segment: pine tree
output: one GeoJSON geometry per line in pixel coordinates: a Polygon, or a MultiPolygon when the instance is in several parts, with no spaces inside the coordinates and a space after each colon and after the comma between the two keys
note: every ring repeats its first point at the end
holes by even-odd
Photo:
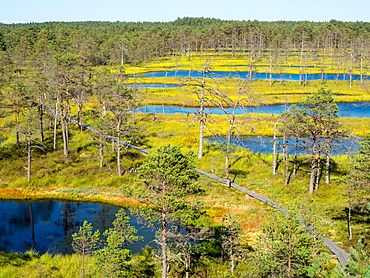
{"type": "Polygon", "coordinates": [[[223,223],[224,225],[221,229],[222,249],[225,257],[229,259],[230,263],[230,269],[231,275],[234,275],[234,272],[236,265],[237,258],[241,256],[243,253],[240,243],[241,239],[240,236],[242,232],[241,225],[230,215],[224,216],[223,223]]]}
{"type": "Polygon", "coordinates": [[[340,265],[335,269],[335,273],[334,278],[354,277],[361,278],[366,278],[370,277],[370,254],[366,250],[366,244],[363,236],[358,241],[358,249],[350,248],[349,259],[344,270],[340,265]]]}
{"type": "Polygon", "coordinates": [[[300,107],[296,106],[292,106],[292,108],[281,115],[281,120],[284,124],[282,130],[287,138],[292,137],[300,140],[303,144],[303,148],[307,150],[310,154],[311,158],[309,193],[312,193],[318,190],[319,183],[322,171],[322,154],[326,159],[326,182],[329,182],[330,159],[332,151],[336,144],[337,138],[343,134],[339,120],[338,111],[338,107],[334,102],[331,91],[321,88],[317,92],[310,96],[302,103],[300,107]]]}
{"type": "Polygon", "coordinates": [[[74,233],[72,236],[73,241],[72,244],[74,251],[82,256],[81,274],[82,278],[86,277],[85,276],[85,256],[91,254],[98,248],[98,244],[100,240],[100,232],[98,231],[92,232],[93,228],[92,224],[87,222],[86,220],[85,220],[80,228],[78,233],[74,233]]]}
{"type": "Polygon", "coordinates": [[[185,198],[196,193],[197,188],[194,184],[198,177],[195,166],[194,156],[192,152],[182,154],[179,146],[164,145],[166,146],[159,147],[156,151],[149,154],[146,161],[138,168],[139,175],[144,179],[144,186],[147,194],[140,199],[149,206],[137,212],[145,218],[150,224],[159,226],[159,244],[161,249],[162,271],[162,278],[166,278],[168,274],[169,263],[168,258],[168,244],[171,234],[180,231],[178,226],[193,216],[194,207],[185,198]]]}
{"type": "Polygon", "coordinates": [[[259,238],[255,253],[252,255],[252,259],[255,264],[254,276],[259,277],[308,277],[308,273],[315,264],[317,258],[320,258],[319,253],[321,242],[306,232],[305,227],[300,226],[298,219],[293,215],[285,214],[281,214],[276,217],[267,225],[263,229],[262,234],[259,238]]]}
{"type": "Polygon", "coordinates": [[[123,209],[120,209],[116,215],[116,218],[113,222],[113,228],[106,230],[103,234],[106,238],[103,248],[93,252],[100,271],[105,277],[132,277],[129,271],[131,267],[130,262],[132,255],[130,250],[124,248],[127,244],[136,242],[142,238],[135,235],[138,230],[129,224],[129,218],[123,209]]]}

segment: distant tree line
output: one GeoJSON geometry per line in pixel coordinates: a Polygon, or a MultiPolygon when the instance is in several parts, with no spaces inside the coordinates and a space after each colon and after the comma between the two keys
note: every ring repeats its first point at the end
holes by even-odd
{"type": "Polygon", "coordinates": [[[94,65],[115,65],[123,63],[134,63],[146,61],[156,57],[160,57],[178,53],[196,52],[201,53],[206,50],[212,50],[216,52],[224,50],[257,52],[263,49],[310,49],[310,55],[316,56],[314,49],[334,49],[341,50],[342,54],[359,63],[366,58],[370,37],[370,22],[344,22],[333,20],[328,22],[286,21],[267,22],[257,21],[230,21],[206,18],[185,18],[178,19],[172,22],[55,22],[18,24],[0,24],[0,52],[5,52],[20,64],[60,52],[71,51],[82,56],[85,60],[94,65]]]}

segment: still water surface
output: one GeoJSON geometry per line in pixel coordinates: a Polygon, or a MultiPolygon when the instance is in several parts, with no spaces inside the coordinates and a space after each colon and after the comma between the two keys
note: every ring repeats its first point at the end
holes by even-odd
{"type": "MultiPolygon", "coordinates": [[[[234,145],[249,149],[253,153],[262,153],[271,154],[273,146],[273,138],[269,137],[257,136],[243,136],[241,137],[235,137],[231,138],[231,144],[234,145]]],[[[335,155],[345,154],[357,152],[360,147],[359,141],[361,140],[358,138],[338,138],[338,142],[333,143],[332,150],[333,148],[332,154],[335,155]]],[[[223,137],[206,137],[205,139],[210,143],[214,143],[225,144],[227,138],[223,137]]],[[[277,151],[281,154],[283,151],[283,142],[281,138],[277,138],[277,151]]],[[[303,147],[302,143],[300,143],[297,150],[297,154],[308,154],[309,152],[303,147]]],[[[295,148],[295,141],[291,139],[289,146],[289,153],[293,155],[295,148]]]]}
{"type": "MultiPolygon", "coordinates": [[[[80,227],[85,219],[93,225],[94,229],[99,229],[101,233],[112,226],[112,222],[114,219],[119,207],[104,204],[88,203],[77,203],[53,201],[52,200],[32,202],[2,200],[0,203],[0,250],[11,252],[23,252],[32,248],[42,254],[47,252],[52,253],[56,253],[69,254],[73,253],[71,236],[74,232],[78,232],[80,227]]],[[[149,244],[153,245],[153,240],[156,232],[153,229],[141,226],[137,223],[137,219],[125,211],[131,218],[130,224],[134,226],[139,230],[137,234],[144,237],[144,240],[128,246],[133,252],[139,252],[143,246],[149,244]]]]}
{"type": "Polygon", "coordinates": [[[182,70],[173,70],[169,71],[164,71],[152,72],[144,73],[136,75],[136,77],[143,78],[154,78],[177,77],[185,77],[198,78],[202,77],[223,78],[238,78],[242,79],[263,80],[290,81],[304,81],[325,80],[334,81],[332,80],[343,81],[349,81],[352,77],[352,80],[357,81],[362,79],[366,80],[370,78],[370,76],[366,75],[357,75],[355,74],[351,75],[342,73],[340,74],[326,73],[304,74],[297,74],[275,73],[267,73],[244,71],[233,72],[223,71],[208,71],[204,73],[200,71],[182,70]]]}
{"type": "MultiPolygon", "coordinates": [[[[340,117],[370,117],[370,102],[352,102],[348,103],[337,103],[338,108],[340,117]]],[[[196,113],[200,108],[191,108],[179,106],[144,106],[138,108],[135,112],[150,113],[158,113],[169,114],[169,115],[178,113],[181,114],[189,114],[196,113]]],[[[275,105],[267,105],[256,107],[237,107],[235,114],[255,113],[270,114],[279,114],[289,108],[293,104],[279,104],[275,105]]],[[[218,108],[206,108],[205,111],[210,114],[222,115],[225,114],[224,110],[228,113],[232,113],[232,108],[227,108],[222,110],[218,108]]]]}

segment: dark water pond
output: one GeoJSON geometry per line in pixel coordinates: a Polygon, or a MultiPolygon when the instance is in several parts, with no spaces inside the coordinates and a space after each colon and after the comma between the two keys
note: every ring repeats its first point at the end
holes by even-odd
{"type": "MultiPolygon", "coordinates": [[[[243,147],[249,149],[253,153],[262,153],[271,154],[273,146],[273,138],[269,137],[253,136],[244,136],[237,138],[231,138],[231,143],[234,145],[243,147]]],[[[352,153],[358,151],[360,146],[359,139],[353,138],[339,138],[338,142],[334,145],[332,154],[336,155],[352,153]]],[[[210,143],[225,143],[227,138],[223,137],[207,137],[206,141],[210,143]]],[[[282,139],[278,137],[277,142],[277,151],[281,154],[283,151],[282,139]]],[[[297,154],[307,154],[308,152],[302,148],[302,143],[297,150],[297,154]]],[[[289,145],[289,153],[294,153],[294,147],[295,149],[294,141],[291,141],[289,145]]]]}
{"type": "MultiPolygon", "coordinates": [[[[353,80],[361,80],[361,75],[337,74],[328,73],[308,74],[292,74],[280,73],[282,74],[274,73],[266,73],[254,72],[250,73],[249,71],[241,72],[213,71],[209,71],[204,74],[200,71],[170,70],[172,71],[166,71],[152,72],[144,73],[136,75],[136,77],[143,77],[154,78],[158,77],[162,78],[167,77],[190,77],[197,78],[201,77],[224,78],[238,78],[242,79],[265,80],[273,80],[296,81],[305,81],[324,80],[328,80],[349,81],[351,77],[353,80]]],[[[362,75],[363,79],[367,80],[370,76],[366,75],[362,75]]]]}
{"type": "MultiPolygon", "coordinates": [[[[339,117],[370,117],[370,102],[357,102],[355,103],[337,103],[339,110],[339,117]]],[[[145,106],[137,108],[136,112],[149,113],[158,113],[169,114],[169,115],[178,113],[181,114],[188,114],[195,113],[200,109],[196,108],[190,108],[178,106],[145,106]]],[[[284,111],[292,105],[290,104],[280,104],[276,105],[270,105],[255,107],[238,107],[235,112],[235,114],[255,113],[272,114],[279,114],[284,111]]],[[[205,113],[220,115],[226,114],[223,110],[216,108],[207,108],[205,113]]],[[[227,113],[232,113],[232,108],[226,108],[227,113]]]]}
{"type": "MultiPolygon", "coordinates": [[[[50,200],[33,202],[1,200],[0,203],[0,216],[2,220],[0,223],[0,250],[11,252],[23,252],[32,248],[42,254],[47,252],[52,253],[72,254],[73,250],[71,245],[72,241],[72,234],[79,231],[79,228],[85,220],[93,224],[94,229],[99,229],[101,233],[111,226],[119,207],[104,204],[86,203],[76,203],[53,201],[50,200]]],[[[142,226],[137,223],[136,218],[126,212],[131,218],[130,224],[134,226],[139,230],[137,235],[143,236],[144,240],[128,246],[133,252],[139,252],[143,247],[153,241],[155,234],[154,230],[142,226]]]]}

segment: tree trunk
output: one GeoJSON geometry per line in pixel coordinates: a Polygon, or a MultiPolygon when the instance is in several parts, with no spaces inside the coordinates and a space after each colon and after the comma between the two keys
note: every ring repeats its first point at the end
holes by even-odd
{"type": "Polygon", "coordinates": [[[168,266],[167,255],[167,238],[166,231],[167,233],[166,226],[167,226],[166,221],[166,214],[164,213],[162,213],[161,235],[161,249],[162,267],[162,278],[167,278],[167,270],[168,266]]]}
{"type": "Polygon", "coordinates": [[[252,80],[253,70],[253,48],[250,52],[250,63],[249,76],[249,80],[252,80]]]}
{"type": "Polygon", "coordinates": [[[54,122],[54,134],[53,149],[56,150],[57,133],[57,128],[58,112],[58,102],[59,102],[57,98],[57,101],[55,105],[55,109],[54,122]]]}
{"type": "Polygon", "coordinates": [[[200,101],[199,120],[200,125],[199,130],[199,138],[198,155],[198,159],[201,159],[203,155],[203,145],[204,127],[204,96],[202,96],[200,101]]]}
{"type": "Polygon", "coordinates": [[[301,52],[300,55],[300,61],[299,76],[299,85],[302,85],[303,84],[302,77],[303,76],[302,73],[303,73],[302,71],[303,55],[304,40],[302,36],[301,52]]]}
{"type": "Polygon", "coordinates": [[[289,181],[289,142],[287,138],[285,138],[285,148],[286,152],[285,159],[285,185],[288,185],[289,181]]]}
{"type": "Polygon", "coordinates": [[[273,64],[272,57],[272,52],[270,49],[270,53],[269,57],[270,55],[269,59],[270,63],[270,67],[269,82],[270,86],[274,85],[273,84],[272,79],[272,62],[273,64]]]}
{"type": "Polygon", "coordinates": [[[104,149],[103,151],[104,146],[102,142],[103,138],[102,134],[99,134],[99,140],[100,138],[99,147],[99,152],[100,162],[99,167],[101,168],[103,167],[104,157],[104,149]]]}
{"type": "Polygon", "coordinates": [[[315,188],[315,184],[316,178],[315,180],[316,168],[316,160],[315,156],[312,156],[311,159],[311,165],[310,176],[309,193],[312,194],[314,192],[315,188]]]}
{"type": "Polygon", "coordinates": [[[31,136],[30,131],[28,131],[27,138],[27,182],[30,182],[31,176],[31,136]]]}
{"type": "Polygon", "coordinates": [[[297,159],[298,145],[298,138],[296,138],[295,141],[295,145],[294,158],[293,173],[293,175],[296,175],[297,171],[297,161],[298,163],[297,159]]]}
{"type": "Polygon", "coordinates": [[[320,163],[320,157],[319,144],[319,140],[316,136],[313,141],[312,147],[311,150],[311,163],[310,182],[310,186],[309,193],[313,193],[314,191],[318,189],[318,178],[320,163]]]}
{"type": "Polygon", "coordinates": [[[227,181],[227,185],[230,185],[229,176],[229,168],[230,150],[231,134],[233,127],[233,120],[230,120],[229,131],[228,129],[227,136],[226,148],[225,159],[225,177],[227,181]]]}
{"type": "Polygon", "coordinates": [[[185,278],[189,278],[190,272],[189,273],[190,267],[190,260],[192,259],[188,258],[190,259],[185,259],[185,278]]]}
{"type": "Polygon", "coordinates": [[[235,265],[235,259],[233,254],[232,253],[230,257],[231,263],[231,274],[234,275],[235,265]]]}
{"type": "Polygon", "coordinates": [[[349,240],[352,240],[353,237],[352,232],[351,217],[351,209],[352,208],[348,207],[347,216],[347,220],[348,234],[349,240]]]}
{"type": "Polygon", "coordinates": [[[228,147],[229,148],[227,145],[226,149],[227,147],[225,158],[225,178],[227,181],[228,186],[230,182],[229,179],[229,157],[230,155],[228,147]]]}
{"type": "Polygon", "coordinates": [[[121,47],[121,66],[125,65],[124,64],[124,49],[125,49],[124,45],[124,41],[122,38],[121,47]]]}
{"type": "Polygon", "coordinates": [[[326,184],[329,184],[330,182],[330,155],[328,151],[326,152],[326,156],[325,169],[326,167],[325,176],[325,180],[326,184]]]}
{"type": "Polygon", "coordinates": [[[78,115],[77,113],[78,120],[77,118],[78,122],[78,123],[80,131],[83,131],[82,124],[82,118],[81,116],[82,112],[83,104],[79,103],[78,106],[78,115]]]}
{"type": "Polygon", "coordinates": [[[85,276],[85,252],[83,249],[82,256],[82,262],[81,273],[81,277],[84,278],[85,276]]]}
{"type": "Polygon", "coordinates": [[[274,124],[273,143],[273,153],[272,170],[272,174],[275,175],[276,175],[277,161],[277,149],[276,132],[276,128],[278,123],[276,123],[274,124]]]}
{"type": "Polygon", "coordinates": [[[16,143],[18,147],[20,144],[20,138],[19,123],[19,112],[16,111],[15,118],[16,126],[15,124],[16,132],[16,143]]]}
{"type": "Polygon", "coordinates": [[[40,141],[43,142],[44,140],[44,133],[43,120],[44,122],[43,117],[43,107],[41,102],[39,99],[38,113],[39,111],[39,120],[40,136],[40,141]]]}
{"type": "Polygon", "coordinates": [[[122,176],[121,167],[121,146],[120,142],[121,136],[121,126],[122,120],[120,117],[117,122],[117,156],[117,168],[118,176],[122,176]]]}
{"type": "Polygon", "coordinates": [[[315,182],[314,191],[317,191],[319,187],[320,178],[322,173],[322,164],[320,156],[320,153],[316,161],[316,171],[315,182]]]}
{"type": "Polygon", "coordinates": [[[65,116],[62,115],[61,124],[62,122],[62,127],[63,145],[63,151],[65,156],[68,156],[68,124],[66,119],[65,116]]]}

